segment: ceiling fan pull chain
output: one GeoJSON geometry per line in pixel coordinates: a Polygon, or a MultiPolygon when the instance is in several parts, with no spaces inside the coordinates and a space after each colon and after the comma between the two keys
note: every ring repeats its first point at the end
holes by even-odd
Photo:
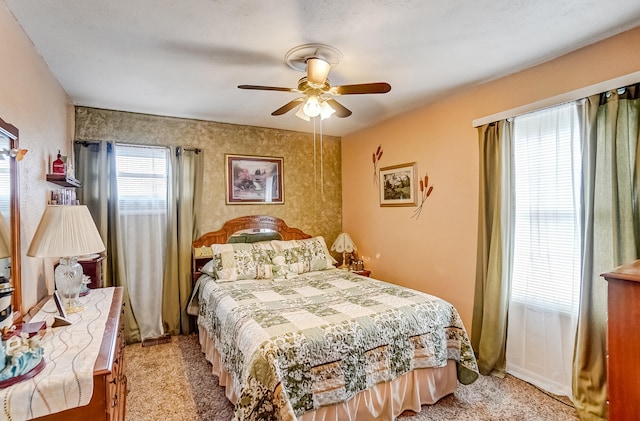
{"type": "Polygon", "coordinates": [[[314,177],[314,212],[316,212],[317,202],[317,159],[316,136],[316,130],[315,117],[313,120],[313,155],[314,177]]]}
{"type": "Polygon", "coordinates": [[[319,116],[315,118],[320,120],[320,124],[319,122],[320,130],[320,178],[321,194],[323,203],[325,199],[324,194],[324,187],[323,166],[323,139],[322,124],[322,120],[319,116]]]}

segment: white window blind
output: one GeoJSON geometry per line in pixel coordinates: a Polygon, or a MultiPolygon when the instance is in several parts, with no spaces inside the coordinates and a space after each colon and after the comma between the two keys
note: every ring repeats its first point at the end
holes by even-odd
{"type": "Polygon", "coordinates": [[[512,300],[546,309],[576,314],[580,288],[580,250],[579,201],[581,163],[578,119],[575,104],[568,104],[517,117],[514,122],[515,213],[514,262],[512,284],[512,300]]]}
{"type": "Polygon", "coordinates": [[[579,222],[580,196],[580,144],[578,119],[575,104],[569,104],[517,117],[514,122],[513,154],[515,177],[515,213],[514,254],[511,296],[508,316],[506,366],[508,372],[554,394],[571,396],[571,372],[580,288],[580,229],[579,222]]]}
{"type": "Polygon", "coordinates": [[[154,147],[122,145],[118,144],[116,148],[116,160],[119,212],[137,214],[165,213],[167,204],[167,162],[169,150],[164,147],[154,147]]]}

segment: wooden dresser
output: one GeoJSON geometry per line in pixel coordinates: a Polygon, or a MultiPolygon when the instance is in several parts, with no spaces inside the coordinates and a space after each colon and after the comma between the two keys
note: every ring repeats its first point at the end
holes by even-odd
{"type": "Polygon", "coordinates": [[[125,419],[125,412],[127,389],[127,380],[124,370],[124,341],[120,318],[123,304],[123,287],[117,287],[114,291],[113,297],[99,353],[94,367],[93,388],[93,395],[88,405],[37,418],[34,420],[61,421],[84,421],[88,420],[95,421],[103,420],[108,421],[121,421],[125,419]]]}
{"type": "Polygon", "coordinates": [[[621,266],[610,272],[602,275],[608,282],[607,360],[607,380],[609,412],[609,420],[613,421],[638,419],[638,402],[640,402],[640,365],[637,360],[640,355],[640,260],[621,266]]]}

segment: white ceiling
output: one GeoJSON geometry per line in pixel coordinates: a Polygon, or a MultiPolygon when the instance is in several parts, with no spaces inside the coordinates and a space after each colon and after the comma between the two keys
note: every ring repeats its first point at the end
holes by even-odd
{"type": "Polygon", "coordinates": [[[296,118],[293,111],[277,118],[269,114],[297,96],[293,93],[240,90],[236,85],[245,84],[296,87],[301,74],[284,63],[285,53],[297,45],[323,42],[341,51],[343,59],[329,74],[332,85],[387,81],[393,88],[388,94],[341,96],[339,101],[354,112],[352,116],[342,119],[333,117],[323,122],[324,134],[345,135],[432,101],[452,91],[459,90],[535,65],[628,29],[640,25],[640,1],[633,0],[297,0],[4,0],[75,105],[311,132],[312,124],[296,118]]]}

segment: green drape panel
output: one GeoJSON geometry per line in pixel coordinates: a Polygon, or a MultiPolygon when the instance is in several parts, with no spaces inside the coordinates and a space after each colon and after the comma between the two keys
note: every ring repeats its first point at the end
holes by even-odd
{"type": "Polygon", "coordinates": [[[582,216],[583,234],[583,259],[580,310],[574,355],[573,386],[574,404],[582,420],[599,420],[607,418],[606,396],[606,312],[607,306],[606,283],[599,275],[620,265],[637,259],[640,246],[640,221],[638,191],[640,168],[638,160],[640,111],[639,90],[638,85],[626,88],[621,95],[616,91],[594,96],[579,102],[583,140],[583,212],[582,216]]]}
{"type": "Polygon", "coordinates": [[[124,312],[123,316],[126,343],[140,342],[140,334],[137,322],[129,299],[128,286],[122,258],[119,254],[119,250],[123,250],[120,240],[118,218],[115,152],[113,149],[114,145],[107,142],[79,142],[74,145],[75,166],[77,178],[82,181],[82,187],[78,192],[78,199],[89,208],[106,248],[106,258],[103,264],[103,274],[106,286],[123,286],[124,312]]]}
{"type": "Polygon", "coordinates": [[[477,355],[480,372],[485,375],[491,374],[504,375],[508,307],[510,292],[510,279],[513,249],[512,217],[513,211],[511,182],[513,178],[511,161],[512,124],[505,120],[478,128],[480,167],[477,264],[472,332],[472,344],[477,355]]]}
{"type": "Polygon", "coordinates": [[[196,210],[202,194],[199,190],[203,174],[203,153],[199,151],[187,150],[180,148],[180,153],[172,159],[171,183],[168,215],[167,247],[163,281],[163,297],[162,314],[165,333],[176,335],[181,333],[186,334],[190,332],[189,317],[186,310],[192,289],[191,254],[191,244],[198,234],[196,210]]]}

